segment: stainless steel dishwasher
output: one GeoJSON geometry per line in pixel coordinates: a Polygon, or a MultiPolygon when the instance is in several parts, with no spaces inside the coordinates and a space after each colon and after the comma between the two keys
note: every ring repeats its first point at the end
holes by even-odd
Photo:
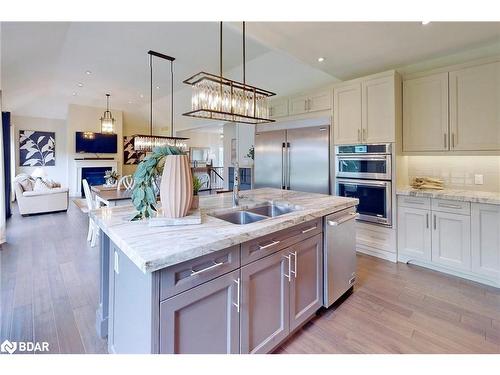
{"type": "Polygon", "coordinates": [[[356,242],[355,219],[357,215],[355,206],[350,208],[340,211],[325,217],[324,227],[324,291],[323,306],[329,307],[355,284],[356,276],[356,242]]]}

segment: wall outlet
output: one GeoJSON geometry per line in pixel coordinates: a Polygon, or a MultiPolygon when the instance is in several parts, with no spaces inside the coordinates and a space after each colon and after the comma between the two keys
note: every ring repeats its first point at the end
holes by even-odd
{"type": "Polygon", "coordinates": [[[475,174],[474,177],[474,183],[477,185],[483,185],[484,183],[484,179],[482,174],[475,174]]]}

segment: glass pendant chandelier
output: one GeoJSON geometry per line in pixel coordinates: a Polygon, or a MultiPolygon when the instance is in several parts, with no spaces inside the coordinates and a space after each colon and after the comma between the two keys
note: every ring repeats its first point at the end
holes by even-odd
{"type": "Polygon", "coordinates": [[[115,119],[113,118],[111,113],[109,109],[109,100],[110,94],[106,94],[107,105],[106,110],[100,120],[101,122],[101,133],[106,134],[114,134],[114,123],[115,119]]]}
{"type": "Polygon", "coordinates": [[[203,72],[198,73],[182,82],[192,86],[192,90],[191,111],[182,115],[193,117],[251,124],[269,123],[276,121],[269,118],[268,102],[268,98],[275,95],[275,93],[246,84],[246,75],[245,77],[246,63],[245,22],[243,22],[243,83],[223,77],[222,64],[222,22],[220,22],[220,71],[218,76],[214,74],[203,72]]]}
{"type": "Polygon", "coordinates": [[[188,148],[186,140],[190,138],[174,137],[174,131],[173,108],[174,103],[173,94],[174,96],[173,87],[173,62],[175,58],[161,53],[150,50],[149,52],[148,50],[150,67],[150,135],[135,134],[133,140],[134,150],[144,152],[152,152],[153,149],[157,147],[170,146],[178,147],[185,152],[188,148]],[[171,136],[163,136],[153,135],[153,56],[170,61],[171,83],[171,136]]]}

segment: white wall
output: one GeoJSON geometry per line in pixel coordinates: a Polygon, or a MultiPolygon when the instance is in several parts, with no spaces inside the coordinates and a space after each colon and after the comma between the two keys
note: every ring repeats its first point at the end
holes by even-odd
{"type": "MultiPolygon", "coordinates": [[[[70,104],[68,108],[68,115],[66,123],[66,134],[67,138],[66,145],[66,152],[68,156],[68,167],[67,171],[68,179],[68,186],[70,190],[70,195],[76,195],[77,183],[76,166],[74,162],[75,158],[96,157],[96,154],[78,153],[75,152],[75,133],[79,131],[83,131],[100,132],[100,120],[105,108],[83,106],[70,104]]],[[[115,120],[114,126],[118,141],[117,154],[98,154],[99,157],[113,158],[117,161],[118,167],[118,174],[122,175],[123,151],[123,120],[122,111],[111,108],[110,109],[115,120]]]]}
{"type": "Polygon", "coordinates": [[[20,166],[19,153],[19,130],[29,130],[55,132],[55,166],[48,166],[44,167],[48,177],[60,183],[64,186],[68,186],[68,156],[66,147],[67,141],[66,124],[64,120],[39,118],[19,116],[12,116],[12,124],[14,132],[15,166],[16,175],[20,173],[26,173],[31,174],[36,167],[32,167],[20,166]]]}
{"type": "Polygon", "coordinates": [[[186,141],[189,147],[201,147],[210,148],[211,159],[213,159],[213,165],[217,167],[218,166],[223,166],[223,160],[219,160],[219,148],[223,147],[223,141],[221,138],[219,133],[212,131],[208,132],[201,129],[199,130],[179,131],[175,134],[180,137],[187,137],[190,139],[186,141]]]}
{"type": "Polygon", "coordinates": [[[471,190],[500,192],[500,156],[434,156],[405,156],[407,165],[408,177],[407,185],[413,177],[427,176],[440,178],[444,180],[445,187],[450,188],[471,190]],[[474,174],[482,174],[484,179],[484,185],[479,185],[474,184],[474,174]]]}

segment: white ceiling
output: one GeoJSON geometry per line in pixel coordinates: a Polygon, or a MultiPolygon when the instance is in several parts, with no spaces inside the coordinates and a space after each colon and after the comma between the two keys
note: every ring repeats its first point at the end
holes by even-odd
{"type": "MultiPolygon", "coordinates": [[[[104,93],[111,92],[111,107],[138,114],[147,122],[149,106],[149,71],[147,51],[152,49],[175,57],[175,120],[177,129],[199,127],[206,124],[202,121],[181,116],[190,107],[190,88],[182,83],[183,79],[201,70],[218,73],[218,22],[161,22],[157,23],[105,22],[66,23],[2,22],[1,44],[2,80],[5,108],[17,115],[53,118],[65,118],[69,103],[103,107],[105,103],[104,93]],[[85,84],[82,88],[77,87],[78,82],[85,84]],[[92,75],[84,74],[89,69],[92,75]]],[[[425,26],[417,22],[332,22],[324,23],[302,22],[247,23],[247,82],[283,95],[329,83],[338,79],[346,79],[440,57],[484,45],[500,42],[500,23],[443,23],[433,22],[425,26]],[[322,64],[317,61],[319,56],[326,58],[322,64]]],[[[237,23],[224,24],[224,75],[241,80],[241,25],[237,23]]],[[[169,124],[169,65],[164,61],[154,60],[155,84],[155,115],[159,127],[169,124]]]]}
{"type": "Polygon", "coordinates": [[[342,80],[391,69],[410,64],[451,54],[485,44],[500,42],[500,22],[434,22],[424,25],[420,22],[259,22],[249,24],[250,34],[270,48],[282,50],[306,63],[342,80]],[[325,57],[324,62],[318,63],[318,57],[325,57]]]}
{"type": "MultiPolygon", "coordinates": [[[[190,88],[181,81],[202,70],[215,73],[219,72],[219,24],[215,22],[113,23],[68,23],[2,22],[2,80],[5,108],[19,115],[54,118],[65,118],[69,103],[103,107],[105,103],[105,93],[111,93],[111,107],[142,113],[147,119],[149,108],[149,64],[147,51],[151,49],[175,57],[174,70],[175,109],[178,115],[190,109],[190,88]],[[83,87],[78,87],[77,83],[83,83],[83,87]],[[88,69],[92,75],[85,74],[88,69]]],[[[309,85],[315,85],[333,80],[328,74],[304,64],[282,52],[271,50],[250,37],[246,44],[247,70],[247,81],[278,93],[288,93],[309,85]]],[[[241,26],[237,24],[224,24],[224,48],[223,63],[225,75],[241,80],[242,45],[241,26]]],[[[154,58],[154,95],[158,102],[155,106],[155,118],[168,124],[169,115],[170,65],[165,61],[154,58]]],[[[179,126],[199,126],[199,120],[176,116],[179,126]]]]}

